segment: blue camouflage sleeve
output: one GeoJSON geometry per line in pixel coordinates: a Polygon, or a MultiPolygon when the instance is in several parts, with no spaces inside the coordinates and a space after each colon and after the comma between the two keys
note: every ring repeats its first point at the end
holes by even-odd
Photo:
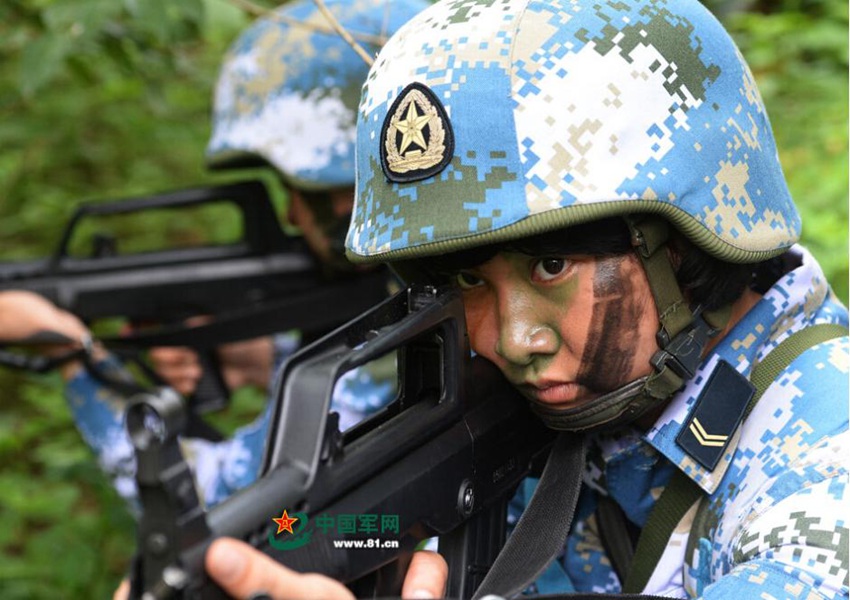
{"type": "MultiPolygon", "coordinates": [[[[115,488],[122,497],[129,502],[133,510],[139,508],[135,478],[135,459],[134,450],[124,426],[124,414],[127,402],[126,398],[110,390],[96,380],[86,370],[81,370],[66,383],[65,396],[76,426],[84,440],[93,451],[102,469],[111,479],[115,488]]],[[[114,377],[125,378],[130,377],[115,358],[110,357],[98,365],[114,377]]]]}
{"type": "MultiPolygon", "coordinates": [[[[120,495],[128,501],[134,511],[138,509],[138,495],[135,480],[135,454],[123,422],[127,399],[104,386],[85,371],[81,371],[66,383],[66,397],[78,430],[95,454],[102,469],[109,476],[120,495]]],[[[195,438],[181,438],[181,449],[195,477],[200,496],[207,506],[213,506],[256,480],[270,424],[273,403],[270,395],[266,407],[255,421],[238,429],[230,439],[217,442],[195,438]]],[[[346,373],[335,386],[331,408],[340,414],[340,427],[344,430],[375,413],[394,399],[396,392],[395,361],[393,356],[371,365],[346,373]]],[[[276,364],[280,365],[298,346],[298,337],[290,334],[275,336],[276,364]]],[[[130,378],[118,359],[111,357],[100,365],[115,377],[130,378]]]]}

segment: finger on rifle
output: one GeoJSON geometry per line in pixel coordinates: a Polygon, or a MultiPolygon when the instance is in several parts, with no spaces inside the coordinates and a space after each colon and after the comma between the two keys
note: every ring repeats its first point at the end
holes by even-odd
{"type": "Polygon", "coordinates": [[[206,553],[205,566],[208,573],[227,593],[238,600],[245,600],[262,591],[275,600],[303,600],[319,598],[330,600],[353,600],[354,597],[348,589],[340,583],[324,576],[315,574],[301,574],[287,568],[243,542],[233,539],[222,538],[214,542],[206,553]]]}
{"type": "Polygon", "coordinates": [[[419,551],[414,554],[407,572],[402,589],[402,597],[414,599],[435,598],[442,598],[445,592],[448,573],[448,567],[444,558],[436,552],[426,551],[419,551]]]}
{"type": "Polygon", "coordinates": [[[78,344],[79,340],[88,334],[87,328],[76,316],[59,308],[43,297],[31,292],[16,290],[0,291],[0,330],[5,341],[11,343],[21,342],[31,344],[46,344],[45,350],[49,351],[53,345],[57,353],[63,353],[71,346],[78,344]]]}
{"type": "Polygon", "coordinates": [[[129,597],[130,587],[130,583],[128,579],[123,579],[118,587],[115,591],[113,596],[113,600],[127,600],[129,597]]]}

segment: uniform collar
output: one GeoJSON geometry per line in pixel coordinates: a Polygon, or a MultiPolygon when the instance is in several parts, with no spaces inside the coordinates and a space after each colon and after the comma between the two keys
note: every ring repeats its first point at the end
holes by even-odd
{"type": "Polygon", "coordinates": [[[795,245],[789,252],[799,265],[780,278],[720,342],[702,362],[695,375],[673,398],[659,419],[643,438],[710,494],[714,492],[725,474],[735,453],[740,435],[740,426],[730,433],[730,441],[713,470],[701,465],[678,445],[676,439],[687,423],[697,401],[721,361],[725,361],[739,373],[748,378],[753,367],[777,345],[793,333],[811,323],[814,315],[826,299],[829,289],[820,266],[804,248],[795,245]]]}

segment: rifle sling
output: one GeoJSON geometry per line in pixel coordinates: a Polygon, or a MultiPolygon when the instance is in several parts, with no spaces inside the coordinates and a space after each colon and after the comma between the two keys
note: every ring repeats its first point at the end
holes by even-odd
{"type": "Polygon", "coordinates": [[[473,596],[474,600],[493,594],[509,598],[521,592],[542,573],[557,553],[563,549],[570,527],[581,485],[585,454],[584,436],[573,433],[562,432],[558,435],[536,489],[511,535],[473,596]]]}
{"type": "Polygon", "coordinates": [[[621,582],[625,580],[634,557],[636,543],[641,530],[628,520],[622,508],[609,496],[600,496],[597,499],[596,515],[599,538],[615,572],[621,582]]]}
{"type": "MultiPolygon", "coordinates": [[[[675,528],[687,511],[704,496],[703,490],[682,471],[677,469],[652,510],[639,538],[634,554],[634,558],[623,586],[624,593],[638,594],[645,588],[662,555],[675,528]]],[[[846,336],[848,332],[845,327],[835,324],[819,324],[802,329],[788,337],[767,355],[752,371],[750,380],[756,388],[756,392],[744,412],[745,419],[770,385],[796,358],[811,347],[837,337],[846,336]]],[[[629,538],[620,534],[620,540],[629,538]]]]}

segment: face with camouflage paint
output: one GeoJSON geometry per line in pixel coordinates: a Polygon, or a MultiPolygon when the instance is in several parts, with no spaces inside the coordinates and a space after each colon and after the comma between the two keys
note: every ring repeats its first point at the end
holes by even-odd
{"type": "Polygon", "coordinates": [[[557,408],[578,407],[650,372],[650,358],[657,349],[655,335],[659,325],[655,307],[643,269],[634,255],[592,257],[584,255],[554,256],[534,256],[513,252],[501,252],[476,267],[458,272],[454,279],[462,290],[472,350],[496,364],[509,380],[530,400],[557,408]]]}
{"type": "Polygon", "coordinates": [[[353,204],[354,190],[350,188],[319,192],[308,192],[288,187],[290,199],[287,219],[301,230],[304,239],[312,252],[326,265],[340,269],[349,269],[353,266],[344,258],[342,242],[351,214],[353,204]]]}

